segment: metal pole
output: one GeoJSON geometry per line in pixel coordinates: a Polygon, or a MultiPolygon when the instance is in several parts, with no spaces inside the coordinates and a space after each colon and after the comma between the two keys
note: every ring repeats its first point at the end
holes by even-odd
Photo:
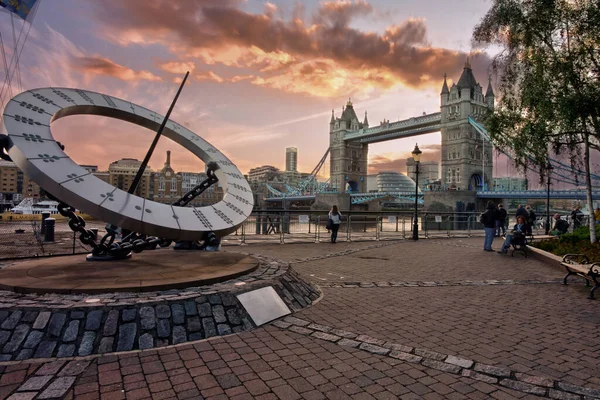
{"type": "Polygon", "coordinates": [[[186,81],[189,74],[189,70],[185,76],[167,113],[161,125],[158,130],[152,143],[128,191],[129,194],[133,194],[138,186],[144,172],[160,137],[165,126],[169,119],[171,113],[177,100],[186,81]]]}
{"type": "Polygon", "coordinates": [[[418,189],[419,167],[419,161],[417,161],[416,163],[415,161],[416,170],[416,174],[415,172],[416,178],[415,199],[414,225],[413,228],[413,240],[416,240],[415,241],[419,239],[418,234],[418,189]]]}
{"type": "Polygon", "coordinates": [[[550,207],[549,203],[550,199],[550,184],[551,186],[550,176],[548,172],[547,181],[547,201],[546,208],[547,214],[545,232],[546,235],[549,235],[550,229],[550,207]]]}

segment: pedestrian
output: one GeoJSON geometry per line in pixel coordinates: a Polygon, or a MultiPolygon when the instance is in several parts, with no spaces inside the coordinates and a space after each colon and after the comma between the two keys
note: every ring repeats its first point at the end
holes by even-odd
{"type": "Polygon", "coordinates": [[[496,221],[496,236],[500,237],[501,236],[500,232],[502,231],[502,236],[504,236],[506,232],[506,223],[507,213],[506,209],[504,209],[502,204],[498,204],[498,218],[496,221]]]}
{"type": "Polygon", "coordinates": [[[527,221],[528,217],[528,211],[526,210],[522,204],[519,204],[517,209],[515,217],[522,216],[523,216],[526,221],[527,221]]]}
{"type": "Polygon", "coordinates": [[[536,219],[536,215],[533,209],[528,205],[527,204],[526,208],[528,215],[526,222],[528,226],[528,230],[530,231],[526,232],[532,234],[532,230],[535,225],[536,219]]]}
{"type": "Polygon", "coordinates": [[[485,235],[484,244],[484,251],[493,252],[492,245],[494,237],[494,232],[496,228],[496,222],[498,219],[498,213],[495,206],[494,202],[490,201],[487,204],[486,211],[480,215],[480,221],[484,226],[485,235]]]}
{"type": "Polygon", "coordinates": [[[328,216],[331,221],[332,221],[331,226],[331,243],[336,243],[337,241],[337,236],[341,221],[342,216],[338,209],[337,205],[333,205],[331,211],[330,211],[328,216]]]}
{"type": "Polygon", "coordinates": [[[555,214],[554,216],[555,224],[553,229],[550,234],[553,236],[558,236],[562,234],[564,234],[568,232],[569,224],[568,222],[560,218],[559,214],[555,214]]]}
{"type": "Polygon", "coordinates": [[[523,216],[518,216],[517,221],[511,233],[507,234],[503,245],[501,249],[497,253],[503,254],[507,254],[508,250],[512,244],[519,245],[523,245],[525,242],[525,236],[530,229],[527,225],[523,216]]]}
{"type": "Polygon", "coordinates": [[[582,222],[581,218],[583,215],[581,211],[580,210],[579,206],[576,206],[574,210],[572,211],[570,215],[573,222],[573,228],[574,230],[580,227],[582,222]]]}

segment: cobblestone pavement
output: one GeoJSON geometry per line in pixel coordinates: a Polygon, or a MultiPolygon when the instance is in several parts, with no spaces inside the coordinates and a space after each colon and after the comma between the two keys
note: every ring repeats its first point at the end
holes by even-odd
{"type": "Polygon", "coordinates": [[[516,255],[512,258],[481,251],[482,238],[472,239],[426,240],[417,242],[272,245],[255,245],[244,247],[245,252],[270,256],[291,262],[294,269],[322,286],[323,299],[308,309],[251,331],[166,348],[66,359],[0,363],[0,399],[41,399],[48,398],[115,399],[253,398],[264,399],[395,399],[530,399],[534,398],[583,399],[600,398],[600,311],[596,302],[587,300],[587,289],[579,281],[565,287],[558,283],[564,272],[534,259],[516,255]]]}

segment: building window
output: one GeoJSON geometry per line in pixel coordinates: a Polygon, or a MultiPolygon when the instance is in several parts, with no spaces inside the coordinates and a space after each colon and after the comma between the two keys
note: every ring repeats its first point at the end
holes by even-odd
{"type": "Polygon", "coordinates": [[[160,177],[159,180],[159,191],[163,191],[164,193],[165,189],[165,181],[164,177],[160,177]]]}
{"type": "Polygon", "coordinates": [[[176,192],[177,190],[177,180],[176,178],[172,178],[171,181],[171,192],[176,192]]]}

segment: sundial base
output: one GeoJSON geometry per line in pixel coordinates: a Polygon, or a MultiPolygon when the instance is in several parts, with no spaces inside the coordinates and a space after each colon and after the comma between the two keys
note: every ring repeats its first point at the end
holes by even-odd
{"type": "Polygon", "coordinates": [[[86,257],[86,261],[109,261],[122,260],[131,258],[132,253],[131,252],[123,256],[101,255],[88,254],[86,257]]]}
{"type": "Polygon", "coordinates": [[[169,249],[159,249],[140,253],[129,259],[106,261],[85,261],[78,255],[54,257],[15,262],[0,270],[0,289],[24,293],[93,293],[126,292],[139,292],[177,289],[214,284],[242,276],[255,270],[259,264],[257,259],[243,254],[226,252],[180,251],[173,251],[169,249]]]}

